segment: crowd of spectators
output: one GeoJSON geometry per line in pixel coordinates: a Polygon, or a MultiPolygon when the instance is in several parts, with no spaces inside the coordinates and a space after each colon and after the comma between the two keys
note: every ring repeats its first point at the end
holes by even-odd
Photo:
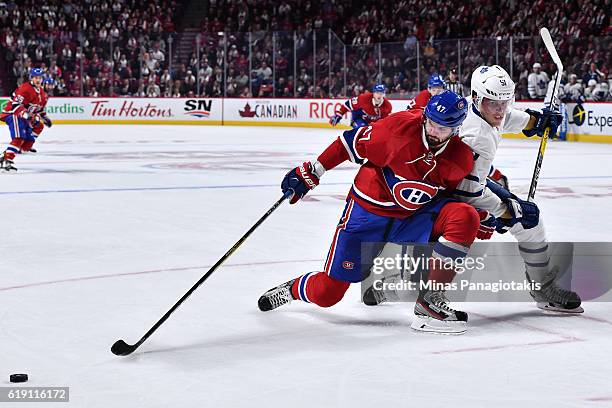
{"type": "MultiPolygon", "coordinates": [[[[263,56],[248,48],[248,43],[237,35],[227,37],[229,47],[246,58],[253,54],[251,74],[254,80],[249,90],[236,79],[248,74],[246,65],[239,69],[232,69],[232,57],[228,59],[228,95],[283,96],[334,96],[358,93],[375,82],[385,82],[395,96],[406,97],[423,88],[429,75],[434,72],[448,73],[452,68],[458,68],[461,82],[468,86],[470,73],[479,65],[499,63],[512,72],[517,85],[517,98],[529,99],[526,80],[534,63],[541,62],[544,71],[551,74],[555,71],[539,40],[539,27],[549,26],[569,71],[580,79],[594,62],[602,74],[597,83],[608,82],[608,69],[612,62],[611,16],[609,0],[559,1],[552,8],[550,2],[518,0],[479,0],[477,4],[446,2],[438,0],[401,0],[397,2],[325,0],[297,1],[248,0],[240,2],[228,0],[210,0],[210,14],[201,22],[201,33],[233,32],[266,32],[263,56]],[[284,41],[277,40],[275,49],[277,61],[273,61],[270,31],[278,32],[284,41]],[[262,73],[277,62],[274,78],[262,73]],[[295,62],[293,38],[297,34],[295,62]],[[333,31],[328,42],[327,28],[333,31]]],[[[221,48],[223,39],[216,47],[221,48]]],[[[254,44],[261,40],[253,38],[254,44]]]]}
{"type": "Polygon", "coordinates": [[[553,7],[542,0],[480,0],[477,5],[436,0],[401,0],[397,2],[330,0],[207,0],[207,14],[202,20],[190,54],[173,63],[168,62],[169,34],[175,31],[185,6],[179,0],[133,1],[112,0],[58,1],[4,3],[0,0],[0,43],[6,51],[4,57],[11,75],[22,79],[30,66],[44,66],[58,80],[57,95],[82,95],[151,96],[308,97],[332,97],[358,94],[378,82],[385,82],[392,96],[408,98],[425,86],[428,76],[435,72],[446,74],[455,68],[467,91],[471,72],[479,65],[499,63],[510,71],[517,85],[517,99],[542,99],[529,93],[528,78],[536,62],[550,78],[554,73],[554,67],[539,39],[539,26],[550,26],[568,73],[562,80],[573,88],[565,97],[601,100],[612,99],[603,95],[611,80],[612,49],[610,0],[560,1],[553,7]]]}
{"type": "Polygon", "coordinates": [[[56,95],[65,96],[131,95],[144,96],[171,96],[175,90],[172,83],[162,81],[162,77],[169,69],[166,52],[168,34],[176,31],[175,23],[181,11],[180,3],[173,0],[98,0],[81,1],[67,0],[27,0],[16,2],[0,2],[0,42],[3,52],[1,57],[5,75],[4,79],[13,79],[12,86],[18,85],[26,77],[30,67],[43,67],[56,81],[56,95]]]}
{"type": "Polygon", "coordinates": [[[447,38],[471,38],[539,35],[539,28],[543,26],[551,27],[553,35],[581,36],[609,34],[610,4],[608,0],[560,0],[552,4],[543,0],[483,0],[461,3],[436,0],[400,0],[393,2],[374,0],[283,0],[279,1],[267,0],[208,0],[210,13],[201,23],[201,31],[210,32],[228,31],[233,32],[325,30],[329,28],[337,32],[345,44],[359,45],[403,41],[412,34],[420,41],[447,38]]]}

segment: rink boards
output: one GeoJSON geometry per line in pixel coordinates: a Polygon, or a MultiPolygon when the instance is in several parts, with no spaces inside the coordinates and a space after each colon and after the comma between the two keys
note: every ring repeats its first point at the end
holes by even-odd
{"type": "MultiPolygon", "coordinates": [[[[64,98],[57,97],[49,100],[47,110],[54,122],[60,124],[121,124],[214,125],[280,126],[329,128],[329,119],[337,108],[342,105],[345,99],[242,98],[64,98]]],[[[584,104],[571,103],[566,105],[568,120],[567,139],[573,141],[598,142],[612,143],[612,103],[589,102],[584,104]]],[[[517,101],[514,106],[520,109],[540,109],[543,105],[539,102],[517,101]]],[[[407,100],[391,100],[394,111],[405,110],[407,100]]],[[[338,128],[348,128],[349,118],[347,113],[338,128]]],[[[8,97],[0,97],[0,110],[8,100],[8,97]]],[[[506,137],[523,138],[518,134],[510,134],[506,137]]]]}

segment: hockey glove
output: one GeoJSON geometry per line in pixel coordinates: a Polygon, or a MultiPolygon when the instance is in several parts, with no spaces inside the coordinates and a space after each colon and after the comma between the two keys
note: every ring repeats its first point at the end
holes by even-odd
{"type": "Polygon", "coordinates": [[[491,214],[485,210],[477,210],[480,217],[480,225],[476,237],[482,240],[489,240],[492,236],[496,228],[497,224],[497,219],[491,214]]]}
{"type": "Polygon", "coordinates": [[[511,215],[511,218],[502,218],[498,219],[498,223],[505,227],[511,227],[520,222],[526,230],[535,227],[539,222],[539,209],[535,203],[522,200],[518,198],[511,198],[505,201],[507,205],[509,214],[511,215]]]}
{"type": "Polygon", "coordinates": [[[30,116],[30,125],[31,127],[35,127],[39,125],[41,123],[41,119],[40,115],[36,114],[30,116]]]}
{"type": "Polygon", "coordinates": [[[532,128],[527,130],[523,130],[523,132],[527,137],[531,137],[535,135],[542,136],[547,127],[551,129],[549,135],[552,139],[556,135],[558,127],[562,121],[562,115],[548,108],[544,108],[541,112],[535,110],[527,109],[526,112],[531,116],[535,118],[536,122],[532,128]]]}
{"type": "Polygon", "coordinates": [[[342,116],[337,114],[335,114],[335,115],[331,117],[329,123],[333,126],[335,127],[338,124],[342,118],[342,116]]]}
{"type": "Polygon", "coordinates": [[[307,192],[315,188],[319,183],[319,178],[315,173],[313,164],[309,162],[304,162],[302,166],[297,167],[287,173],[284,178],[281,184],[282,193],[292,192],[292,195],[290,199],[290,204],[294,204],[306,195],[307,192]]]}
{"type": "Polygon", "coordinates": [[[31,116],[29,112],[24,110],[19,114],[17,115],[21,118],[27,121],[31,119],[31,116]]]}
{"type": "Polygon", "coordinates": [[[535,227],[539,222],[539,210],[536,204],[521,199],[491,180],[487,180],[487,188],[501,199],[506,204],[510,218],[498,218],[496,230],[502,234],[517,223],[521,223],[526,230],[535,227]]]}
{"type": "Polygon", "coordinates": [[[52,122],[50,118],[45,114],[41,116],[42,122],[43,122],[45,126],[50,128],[52,126],[52,122]]]}

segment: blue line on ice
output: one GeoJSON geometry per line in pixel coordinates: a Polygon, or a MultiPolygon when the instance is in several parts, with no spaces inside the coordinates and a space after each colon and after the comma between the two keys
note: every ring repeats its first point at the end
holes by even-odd
{"type": "MultiPolygon", "coordinates": [[[[0,195],[40,194],[71,193],[117,192],[142,191],[189,190],[216,189],[258,188],[265,187],[278,187],[280,183],[274,184],[261,184],[239,185],[181,186],[153,187],[136,187],[114,188],[71,189],[49,190],[15,191],[10,191],[0,192],[0,195]]],[[[542,180],[558,180],[581,179],[612,179],[612,176],[566,176],[562,177],[547,177],[539,178],[542,180]]],[[[352,183],[339,182],[334,183],[324,183],[324,185],[349,185],[352,183]]],[[[523,177],[517,177],[510,180],[523,180],[521,181],[531,180],[531,178],[523,177]]]]}

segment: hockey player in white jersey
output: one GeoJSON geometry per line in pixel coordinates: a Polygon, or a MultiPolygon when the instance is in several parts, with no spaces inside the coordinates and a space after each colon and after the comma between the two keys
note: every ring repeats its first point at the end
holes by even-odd
{"type": "MultiPolygon", "coordinates": [[[[530,292],[540,309],[571,313],[582,313],[581,300],[578,295],[557,285],[556,268],[549,268],[550,257],[543,222],[536,204],[521,199],[487,179],[500,141],[502,133],[518,133],[522,131],[526,136],[542,135],[547,127],[551,128],[550,134],[554,136],[561,119],[559,114],[546,108],[541,112],[528,109],[524,111],[511,108],[514,98],[515,84],[503,68],[496,65],[478,67],[473,73],[471,81],[472,102],[469,107],[467,117],[460,130],[461,139],[471,147],[474,153],[474,166],[472,172],[460,183],[455,191],[455,197],[479,209],[489,211],[489,217],[481,221],[481,229],[509,231],[519,242],[519,252],[525,263],[525,271],[529,280],[540,284],[540,290],[530,292]]],[[[365,291],[363,299],[365,304],[374,305],[389,301],[398,300],[396,293],[376,290],[372,286],[365,291]]],[[[389,280],[399,279],[399,276],[391,276],[389,280]]]]}
{"type": "Polygon", "coordinates": [[[472,173],[461,182],[457,188],[457,198],[478,208],[489,212],[504,228],[509,230],[519,243],[519,251],[524,261],[528,279],[541,284],[541,290],[530,292],[541,309],[575,313],[583,312],[579,296],[575,293],[559,287],[556,282],[556,270],[549,268],[550,259],[547,241],[542,219],[535,204],[522,200],[510,193],[494,188],[497,194],[492,191],[493,184],[487,185],[486,178],[496,153],[502,133],[517,133],[522,132],[529,137],[536,135],[541,136],[547,127],[551,128],[550,134],[554,135],[561,120],[561,115],[548,109],[541,112],[528,109],[523,111],[512,108],[515,84],[505,70],[498,65],[479,67],[473,72],[471,82],[472,102],[466,119],[460,131],[460,136],[474,151],[475,161],[472,173]]]}
{"type": "Polygon", "coordinates": [[[537,62],[533,64],[533,71],[529,74],[528,79],[528,92],[531,99],[543,100],[546,94],[547,88],[550,81],[547,73],[542,70],[541,64],[537,62]]]}

